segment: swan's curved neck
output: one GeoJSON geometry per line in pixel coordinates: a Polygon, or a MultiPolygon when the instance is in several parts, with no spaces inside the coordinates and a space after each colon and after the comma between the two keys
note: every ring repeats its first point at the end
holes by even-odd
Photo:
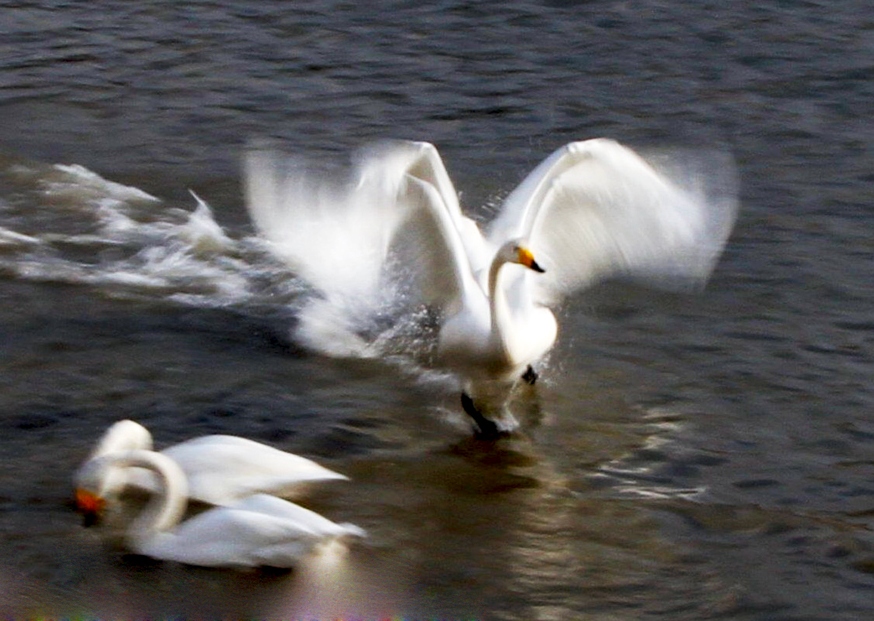
{"type": "MultiPolygon", "coordinates": [[[[104,434],[90,455],[86,463],[119,453],[135,450],[152,450],[152,439],[148,430],[132,420],[122,420],[113,424],[104,434]]],[[[124,487],[127,481],[125,468],[108,463],[104,466],[105,472],[101,479],[101,495],[114,494],[124,487]]],[[[82,479],[84,466],[74,475],[77,482],[82,479]]]]}
{"type": "Polygon", "coordinates": [[[510,313],[504,289],[499,286],[501,268],[509,261],[499,253],[497,254],[491,263],[488,276],[488,288],[491,324],[491,332],[492,338],[499,347],[504,358],[508,364],[512,362],[511,354],[508,347],[507,336],[510,330],[510,313]]]}
{"type": "Polygon", "coordinates": [[[156,534],[170,530],[180,522],[187,508],[188,487],[186,477],[180,468],[172,459],[156,452],[144,450],[132,450],[108,456],[109,464],[114,467],[140,467],[150,469],[159,476],[159,491],[155,493],[144,510],[132,523],[128,530],[128,537],[136,550],[138,543],[150,538],[156,534]]]}
{"type": "Polygon", "coordinates": [[[90,457],[96,458],[115,453],[139,449],[152,450],[152,439],[148,430],[132,420],[122,420],[113,424],[102,437],[93,451],[90,457]]]}

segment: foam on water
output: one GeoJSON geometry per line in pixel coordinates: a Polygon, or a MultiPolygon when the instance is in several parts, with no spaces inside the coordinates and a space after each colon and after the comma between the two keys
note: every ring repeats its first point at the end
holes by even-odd
{"type": "Polygon", "coordinates": [[[297,233],[278,247],[274,241],[226,230],[219,225],[207,201],[192,192],[195,208],[174,206],[138,188],[111,181],[79,165],[44,165],[27,163],[10,166],[0,173],[19,187],[19,203],[0,207],[0,271],[17,279],[88,286],[111,298],[149,300],[202,308],[233,308],[244,313],[292,314],[295,340],[302,346],[328,356],[391,359],[393,365],[416,376],[426,371],[418,362],[430,353],[427,317],[420,308],[407,308],[399,284],[385,277],[381,224],[372,220],[372,205],[359,193],[354,201],[338,192],[325,185],[315,192],[313,184],[321,178],[299,179],[298,191],[314,203],[309,220],[296,227],[282,227],[297,233]],[[306,278],[280,259],[291,246],[314,260],[307,262],[306,278]]]}
{"type": "Polygon", "coordinates": [[[13,178],[21,187],[21,204],[0,209],[0,268],[17,278],[47,282],[59,282],[94,286],[110,297],[155,297],[182,304],[211,307],[245,304],[258,297],[271,282],[289,278],[287,272],[271,261],[258,242],[250,238],[233,239],[217,223],[207,202],[192,193],[196,206],[193,211],[169,206],[159,199],[138,188],[111,181],[79,165],[27,166],[19,164],[0,172],[13,178]]]}
{"type": "Polygon", "coordinates": [[[138,188],[128,186],[108,180],[80,165],[69,165],[57,164],[52,167],[60,175],[49,175],[44,182],[45,192],[52,194],[63,195],[68,194],[72,199],[90,197],[96,198],[101,201],[110,200],[121,202],[133,202],[138,201],[159,202],[159,199],[138,188]]]}

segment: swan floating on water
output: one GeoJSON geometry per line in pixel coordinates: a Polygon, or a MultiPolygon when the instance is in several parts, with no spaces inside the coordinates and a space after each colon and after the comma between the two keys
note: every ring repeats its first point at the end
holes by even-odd
{"type": "Polygon", "coordinates": [[[254,494],[225,506],[213,507],[182,522],[190,493],[185,475],[177,463],[168,456],[148,450],[137,449],[114,452],[89,460],[79,472],[77,498],[80,509],[98,511],[107,503],[106,482],[111,480],[110,472],[132,468],[145,468],[157,476],[158,484],[146,507],[130,524],[125,532],[124,543],[131,551],[157,559],[201,566],[242,568],[263,566],[284,568],[291,567],[322,544],[366,535],[363,530],[351,524],[337,524],[314,512],[268,494],[254,494]]]}
{"type": "MultiPolygon", "coordinates": [[[[440,314],[437,362],[462,378],[462,404],[483,435],[494,436],[516,424],[505,408],[512,386],[522,378],[532,384],[537,378],[536,363],[553,347],[559,329],[551,309],[571,293],[612,277],[634,278],[647,284],[672,288],[701,287],[707,280],[733,227],[737,209],[735,170],[729,156],[706,170],[663,172],[630,149],[606,138],[567,143],[536,167],[506,199],[484,235],[475,221],[462,213],[457,194],[434,145],[420,142],[398,142],[373,147],[359,160],[355,182],[340,190],[320,185],[269,151],[251,150],[246,161],[247,205],[256,228],[293,270],[319,292],[317,322],[336,318],[354,327],[354,319],[384,298],[385,272],[393,269],[412,284],[403,290],[440,314]]],[[[331,337],[343,331],[335,328],[317,333],[331,337]]],[[[317,316],[300,317],[304,328],[317,316]]]]}
{"type": "MultiPolygon", "coordinates": [[[[241,437],[225,435],[206,435],[167,448],[160,452],[174,461],[184,474],[189,498],[206,504],[229,505],[256,493],[265,493],[285,497],[293,496],[306,483],[331,480],[348,480],[346,476],[330,470],[308,459],[241,437]]],[[[80,489],[83,472],[91,470],[87,463],[104,456],[131,450],[152,450],[152,436],[146,428],[132,420],[122,420],[115,423],[105,432],[88,458],[74,476],[74,485],[80,489]]],[[[100,470],[107,480],[102,483],[103,494],[114,494],[127,486],[146,491],[156,491],[157,481],[152,471],[135,467],[107,468],[100,470]]]]}

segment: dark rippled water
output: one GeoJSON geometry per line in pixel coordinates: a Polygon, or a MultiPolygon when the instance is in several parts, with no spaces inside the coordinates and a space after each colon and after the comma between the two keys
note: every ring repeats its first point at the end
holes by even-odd
{"type": "Polygon", "coordinates": [[[872,260],[874,19],[866,2],[665,3],[661,2],[335,3],[319,2],[20,2],[3,4],[0,14],[0,529],[0,610],[5,616],[156,617],[362,618],[858,620],[874,614],[874,476],[872,260]],[[451,381],[402,359],[336,359],[306,351],[289,336],[302,286],[254,239],[241,198],[239,160],[246,140],[269,137],[310,158],[331,163],[372,138],[426,139],[438,145],[469,209],[482,214],[542,158],[566,141],[605,135],[642,148],[678,146],[728,149],[739,164],[742,208],[738,225],[707,291],[686,297],[613,284],[580,294],[562,310],[561,335],[536,394],[521,399],[527,423],[518,436],[491,445],[470,440],[451,381]],[[122,416],[143,421],[161,446],[206,432],[234,433],[313,457],[353,479],[315,492],[307,503],[333,519],[357,523],[370,533],[331,573],[307,564],[288,574],[228,572],[145,562],[104,547],[98,531],[83,528],[69,505],[71,473],[106,426],[122,416]],[[225,238],[190,216],[196,205],[190,187],[211,205],[225,238]]]}

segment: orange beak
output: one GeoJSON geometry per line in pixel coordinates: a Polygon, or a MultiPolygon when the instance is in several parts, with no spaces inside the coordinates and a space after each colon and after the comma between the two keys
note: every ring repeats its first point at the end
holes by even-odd
{"type": "Polygon", "coordinates": [[[532,252],[527,248],[521,246],[518,250],[518,257],[519,263],[538,273],[544,273],[545,271],[535,260],[532,252]]]}
{"type": "Polygon", "coordinates": [[[77,489],[75,493],[75,498],[77,510],[83,514],[86,524],[93,524],[98,520],[105,507],[106,501],[99,496],[89,491],[82,489],[77,489]]]}

